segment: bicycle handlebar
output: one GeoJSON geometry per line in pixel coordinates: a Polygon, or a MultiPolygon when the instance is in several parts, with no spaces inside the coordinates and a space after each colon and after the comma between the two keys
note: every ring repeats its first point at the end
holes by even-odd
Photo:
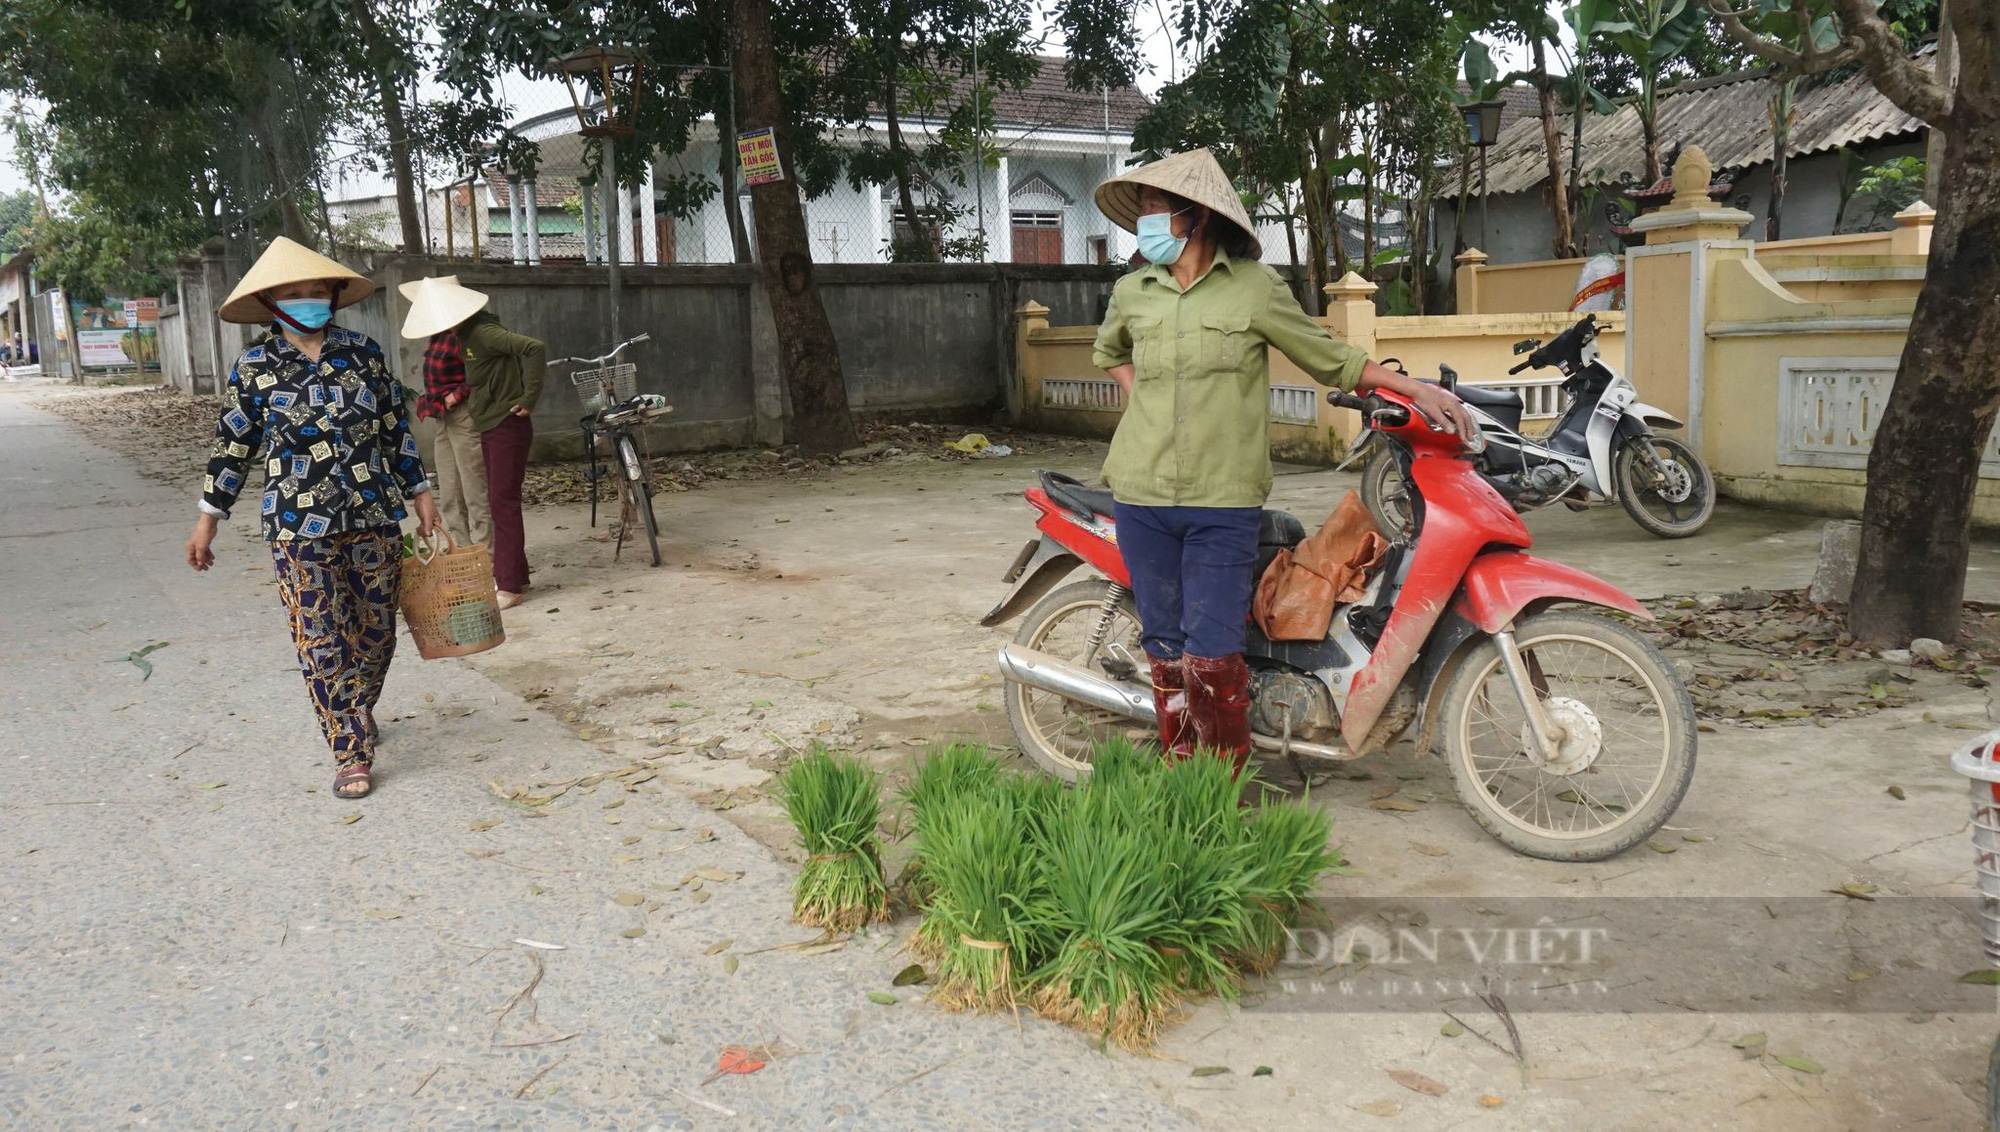
{"type": "Polygon", "coordinates": [[[554,365],[574,363],[586,366],[601,366],[609,363],[627,347],[650,340],[650,333],[642,333],[620,343],[605,355],[594,357],[570,357],[551,359],[547,364],[554,365]]]}

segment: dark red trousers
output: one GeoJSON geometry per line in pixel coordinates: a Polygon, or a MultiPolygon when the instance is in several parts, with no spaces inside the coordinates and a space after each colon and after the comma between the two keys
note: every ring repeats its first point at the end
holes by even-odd
{"type": "Polygon", "coordinates": [[[500,424],[480,434],[492,520],[494,575],[498,590],[517,594],[526,591],[529,580],[522,512],[522,491],[533,434],[531,418],[510,415],[500,424]]]}

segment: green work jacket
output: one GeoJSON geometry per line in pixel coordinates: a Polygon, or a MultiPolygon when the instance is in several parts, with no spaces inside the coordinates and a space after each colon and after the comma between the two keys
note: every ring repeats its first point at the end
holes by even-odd
{"type": "Polygon", "coordinates": [[[473,427],[482,433],[502,424],[516,407],[533,412],[539,397],[546,368],[546,349],[543,341],[507,331],[490,312],[480,311],[457,328],[469,390],[468,397],[473,427]]]}
{"type": "Polygon", "coordinates": [[[1146,506],[1258,507],[1266,501],[1273,481],[1269,453],[1269,348],[1275,348],[1319,383],[1352,391],[1368,358],[1362,351],[1334,339],[1324,327],[1306,315],[1276,271],[1259,261],[1233,261],[1219,249],[1211,269],[1183,292],[1167,268],[1151,265],[1119,279],[1093,349],[1093,363],[1106,370],[1129,362],[1135,366],[1133,388],[1113,440],[1103,475],[1118,502],[1146,506]]]}

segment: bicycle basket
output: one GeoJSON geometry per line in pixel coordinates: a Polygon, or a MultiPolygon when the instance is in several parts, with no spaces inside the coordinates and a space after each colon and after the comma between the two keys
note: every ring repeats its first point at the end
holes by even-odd
{"type": "Polygon", "coordinates": [[[575,371],[572,379],[584,408],[592,412],[601,412],[636,397],[636,364],[624,363],[575,371]]]}

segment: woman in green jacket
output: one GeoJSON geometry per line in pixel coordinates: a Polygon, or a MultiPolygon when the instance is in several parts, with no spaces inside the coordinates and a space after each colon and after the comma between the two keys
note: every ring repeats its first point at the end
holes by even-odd
{"type": "Polygon", "coordinates": [[[1205,148],[1141,166],[1098,187],[1095,201],[1110,220],[1135,235],[1146,266],[1119,279],[1095,344],[1093,360],[1124,388],[1128,399],[1103,472],[1115,499],[1120,552],[1130,572],[1151,672],[1163,751],[1174,760],[1205,748],[1242,766],[1250,752],[1248,669],[1242,656],[1252,596],[1260,514],[1272,484],[1268,434],[1269,348],[1275,348],[1318,382],[1348,390],[1382,388],[1407,396],[1430,421],[1470,437],[1475,427],[1467,409],[1450,393],[1377,365],[1309,319],[1277,272],[1260,262],[1261,248],[1231,181],[1205,148]]]}
{"type": "Polygon", "coordinates": [[[539,397],[546,366],[546,348],[541,340],[509,332],[487,308],[488,296],[458,284],[455,276],[428,281],[417,290],[403,331],[406,337],[430,337],[426,365],[455,353],[465,375],[472,427],[478,434],[483,457],[492,531],[492,551],[499,606],[504,609],[520,604],[529,582],[520,496],[533,437],[532,414],[539,397]]]}

